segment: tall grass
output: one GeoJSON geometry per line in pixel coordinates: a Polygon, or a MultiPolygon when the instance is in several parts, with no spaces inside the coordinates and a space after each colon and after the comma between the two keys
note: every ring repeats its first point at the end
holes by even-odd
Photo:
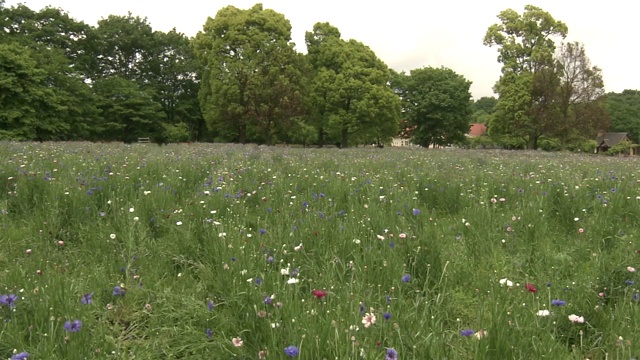
{"type": "Polygon", "coordinates": [[[299,359],[385,359],[396,350],[399,359],[629,359],[639,354],[640,294],[635,266],[639,268],[640,160],[558,153],[447,150],[375,149],[295,149],[230,145],[179,145],[165,146],[71,143],[3,143],[0,149],[0,287],[0,295],[17,295],[16,301],[0,297],[0,359],[28,351],[31,359],[280,359],[289,358],[284,348],[296,346],[299,359]],[[73,333],[65,322],[81,320],[81,329],[73,333]],[[583,324],[568,320],[572,314],[584,317],[583,324]],[[362,321],[374,315],[375,324],[362,321]]]}

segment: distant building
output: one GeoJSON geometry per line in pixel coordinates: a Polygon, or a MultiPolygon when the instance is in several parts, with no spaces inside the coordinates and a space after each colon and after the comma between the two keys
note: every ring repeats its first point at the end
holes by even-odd
{"type": "MultiPolygon", "coordinates": [[[[611,148],[621,143],[626,141],[630,143],[633,143],[627,132],[615,132],[613,133],[599,133],[596,139],[597,145],[598,143],[595,153],[606,152],[611,148]]],[[[637,155],[637,147],[630,147],[628,155],[637,155]]]]}
{"type": "Polygon", "coordinates": [[[472,123],[474,124],[470,124],[470,129],[468,133],[466,134],[467,138],[475,138],[484,135],[487,131],[487,126],[481,123],[472,123]]]}

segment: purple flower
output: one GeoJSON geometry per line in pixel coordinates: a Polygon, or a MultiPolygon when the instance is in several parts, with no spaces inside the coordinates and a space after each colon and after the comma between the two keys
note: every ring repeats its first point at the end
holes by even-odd
{"type": "Polygon", "coordinates": [[[624,282],[628,285],[633,285],[634,283],[635,282],[631,280],[627,280],[624,282]]]}
{"type": "Polygon", "coordinates": [[[420,210],[415,208],[413,210],[413,215],[416,216],[420,214],[420,210]]]}
{"type": "Polygon", "coordinates": [[[29,353],[27,352],[21,352],[13,355],[10,359],[11,360],[24,360],[28,359],[29,355],[29,353]]]}
{"type": "Polygon", "coordinates": [[[272,263],[274,262],[274,260],[273,256],[269,256],[267,259],[267,262],[272,263]]]}
{"type": "Polygon", "coordinates": [[[284,349],[285,354],[290,357],[296,357],[299,353],[299,349],[295,346],[291,345],[293,346],[289,346],[284,349]]]}
{"type": "Polygon", "coordinates": [[[387,351],[385,360],[396,360],[398,359],[398,355],[397,351],[393,348],[388,348],[387,351]]]}
{"type": "Polygon", "coordinates": [[[404,276],[403,274],[402,281],[402,282],[406,282],[405,283],[410,281],[411,280],[411,276],[409,274],[405,274],[404,276]]]}
{"type": "Polygon", "coordinates": [[[558,306],[564,306],[566,305],[566,301],[557,299],[554,299],[551,301],[551,305],[558,306]]]}
{"type": "Polygon", "coordinates": [[[385,320],[389,320],[392,316],[392,314],[390,313],[384,313],[383,316],[385,320]]]}
{"type": "Polygon", "coordinates": [[[262,228],[259,230],[261,235],[267,234],[265,233],[267,232],[266,229],[262,228]]]}
{"type": "Polygon", "coordinates": [[[126,292],[126,290],[119,286],[115,286],[113,289],[112,294],[114,296],[124,296],[126,292]]]}
{"type": "Polygon", "coordinates": [[[93,299],[93,292],[90,292],[92,293],[84,294],[81,299],[81,303],[86,305],[88,304],[92,304],[93,299]]]}
{"type": "Polygon", "coordinates": [[[258,287],[259,286],[263,283],[263,279],[259,277],[255,279],[255,283],[258,287]]]}
{"type": "Polygon", "coordinates": [[[634,293],[632,296],[632,300],[637,302],[638,301],[640,300],[640,294],[638,293],[634,293]]]}
{"type": "Polygon", "coordinates": [[[208,307],[209,311],[211,311],[214,309],[214,305],[215,306],[213,301],[211,299],[208,303],[208,307]]]}
{"type": "Polygon", "coordinates": [[[82,326],[82,322],[79,320],[74,320],[72,321],[66,321],[64,324],[64,330],[68,331],[69,332],[78,332],[80,331],[82,326]]]}
{"type": "Polygon", "coordinates": [[[393,242],[389,242],[389,244],[388,244],[391,249],[394,249],[395,245],[395,243],[393,242]]]}
{"type": "Polygon", "coordinates": [[[271,296],[268,296],[264,298],[264,303],[267,305],[271,305],[272,301],[272,300],[271,296]]]}
{"type": "Polygon", "coordinates": [[[208,338],[211,338],[212,336],[212,330],[209,328],[207,328],[205,332],[208,338]]]}
{"type": "Polygon", "coordinates": [[[473,335],[475,333],[474,330],[470,329],[464,329],[460,331],[461,336],[463,336],[468,337],[473,335]]]}
{"type": "Polygon", "coordinates": [[[8,294],[10,295],[2,294],[4,295],[0,295],[0,304],[7,306],[8,306],[13,309],[14,307],[15,309],[15,301],[18,300],[18,296],[14,294],[8,294]]]}

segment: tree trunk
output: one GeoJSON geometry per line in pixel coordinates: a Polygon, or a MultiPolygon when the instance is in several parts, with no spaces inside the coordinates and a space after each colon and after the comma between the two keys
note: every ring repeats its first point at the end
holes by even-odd
{"type": "Polygon", "coordinates": [[[321,126],[318,131],[319,131],[318,135],[318,139],[319,147],[322,149],[325,143],[324,134],[324,130],[321,126]]]}
{"type": "Polygon", "coordinates": [[[341,148],[347,148],[348,146],[348,130],[347,128],[343,128],[341,134],[341,148]]]}
{"type": "Polygon", "coordinates": [[[246,143],[247,139],[246,129],[246,125],[241,125],[238,130],[239,130],[238,139],[239,143],[244,144],[246,143]]]}
{"type": "Polygon", "coordinates": [[[527,145],[527,149],[530,150],[537,150],[537,145],[538,135],[531,133],[530,132],[527,145]]]}

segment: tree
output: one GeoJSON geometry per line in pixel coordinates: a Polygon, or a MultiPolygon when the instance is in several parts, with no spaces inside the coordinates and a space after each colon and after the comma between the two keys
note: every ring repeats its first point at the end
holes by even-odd
{"type": "Polygon", "coordinates": [[[279,129],[285,128],[296,117],[303,113],[302,100],[304,96],[302,66],[303,59],[295,50],[291,38],[291,24],[283,15],[258,4],[247,10],[242,10],[232,6],[228,6],[218,11],[215,18],[208,18],[202,31],[197,34],[193,42],[196,54],[204,68],[199,97],[203,115],[209,127],[218,131],[220,138],[241,143],[252,140],[271,144],[279,129]]]}
{"type": "Polygon", "coordinates": [[[560,85],[558,90],[559,106],[561,117],[557,124],[556,134],[561,139],[561,147],[565,147],[572,136],[578,136],[584,138],[593,139],[598,132],[609,128],[610,122],[606,107],[604,87],[601,71],[598,67],[592,66],[582,43],[562,43],[556,56],[557,65],[560,76],[560,85]]]}
{"type": "Polygon", "coordinates": [[[131,143],[136,141],[140,137],[154,137],[154,135],[162,135],[163,128],[161,124],[165,116],[160,105],[152,99],[150,95],[142,90],[138,84],[131,80],[116,76],[111,76],[96,80],[93,88],[98,96],[98,107],[102,111],[103,121],[96,124],[98,136],[97,140],[120,141],[131,143]]]}
{"type": "Polygon", "coordinates": [[[629,132],[630,136],[634,143],[640,143],[640,90],[635,90],[627,89],[620,93],[607,93],[606,98],[607,109],[611,119],[611,131],[620,132],[629,132]]]}
{"type": "Polygon", "coordinates": [[[185,126],[189,135],[187,139],[203,140],[205,125],[200,110],[198,99],[200,65],[196,59],[189,39],[183,34],[174,29],[167,33],[157,31],[153,33],[154,42],[149,52],[146,68],[149,70],[147,87],[151,87],[154,98],[161,106],[166,116],[166,129],[170,129],[170,133],[175,135],[175,126],[182,130],[185,126]]]}
{"type": "Polygon", "coordinates": [[[313,75],[310,93],[311,122],[318,128],[320,146],[324,144],[327,135],[338,141],[341,147],[347,147],[353,142],[362,144],[375,142],[380,144],[386,142],[397,133],[398,122],[401,106],[399,98],[390,86],[391,74],[388,68],[375,54],[370,48],[355,40],[345,41],[341,39],[339,30],[328,23],[316,23],[312,32],[307,32],[305,38],[307,46],[309,62],[313,69],[313,75]]]}
{"type": "Polygon", "coordinates": [[[98,21],[98,27],[87,33],[87,38],[82,59],[90,78],[94,80],[111,76],[117,76],[144,84],[149,82],[150,71],[149,67],[155,41],[153,31],[146,18],[134,17],[130,12],[127,16],[111,15],[98,21]]]}
{"type": "MultiPolygon", "coordinates": [[[[20,91],[30,100],[23,104],[21,112],[14,114],[22,129],[16,138],[35,140],[64,140],[85,138],[90,132],[90,124],[98,115],[90,88],[84,81],[84,76],[78,65],[77,58],[82,52],[81,44],[90,26],[72,19],[62,10],[48,7],[36,12],[21,4],[10,8],[0,8],[3,20],[0,31],[4,36],[0,37],[0,43],[11,45],[16,51],[16,57],[4,59],[9,62],[17,61],[21,64],[4,68],[8,80],[19,74],[30,73],[19,86],[14,86],[11,92],[20,91]]],[[[7,108],[16,104],[5,104],[7,108]]]]}
{"type": "Polygon", "coordinates": [[[404,96],[407,106],[405,111],[410,124],[416,128],[412,131],[413,142],[427,148],[431,145],[444,146],[464,141],[465,135],[469,130],[469,117],[471,113],[470,99],[471,95],[469,91],[471,83],[462,76],[450,69],[426,67],[419,69],[412,70],[406,82],[406,88],[404,92],[404,96]]]}
{"type": "Polygon", "coordinates": [[[481,98],[472,103],[472,113],[471,118],[474,123],[481,123],[487,125],[489,124],[491,117],[495,112],[498,100],[494,97],[481,97],[481,98]]]}
{"type": "Polygon", "coordinates": [[[551,76],[554,72],[555,64],[553,57],[555,50],[555,42],[553,37],[565,37],[568,31],[567,25],[554,19],[550,14],[535,6],[527,5],[522,15],[511,9],[504,10],[498,16],[500,22],[489,27],[483,41],[486,46],[498,46],[498,61],[503,64],[501,77],[494,89],[500,96],[490,128],[495,135],[507,135],[521,137],[525,140],[529,149],[536,149],[538,139],[552,131],[554,118],[550,113],[553,105],[551,93],[555,88],[544,81],[557,81],[551,76]]]}

